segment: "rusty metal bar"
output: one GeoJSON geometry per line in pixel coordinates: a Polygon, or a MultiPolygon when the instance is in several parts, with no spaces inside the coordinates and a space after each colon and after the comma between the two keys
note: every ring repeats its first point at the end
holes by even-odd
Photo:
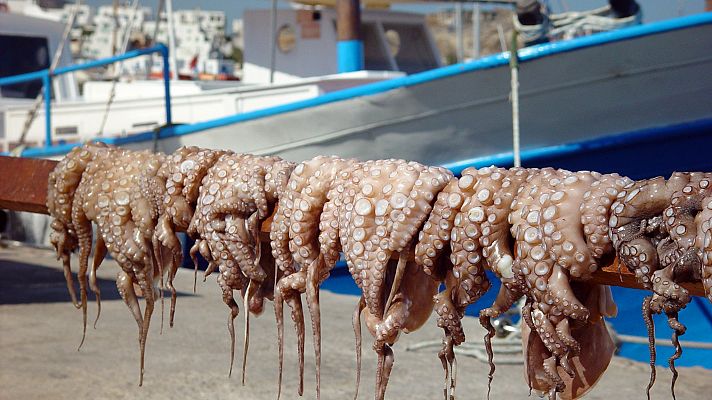
{"type": "Polygon", "coordinates": [[[47,195],[48,176],[58,162],[50,160],[0,156],[0,209],[4,209],[44,214],[48,214],[46,203],[47,195]]]}
{"type": "MultiPolygon", "coordinates": [[[[0,156],[0,209],[48,214],[46,203],[48,175],[56,165],[57,161],[50,160],[10,157],[0,156]]],[[[625,268],[619,268],[617,258],[611,265],[603,268],[594,273],[592,281],[596,283],[638,289],[642,289],[641,285],[636,281],[634,275],[625,268]]],[[[704,292],[701,283],[683,283],[682,285],[693,295],[704,296],[704,292]]],[[[262,224],[262,241],[269,242],[269,233],[272,217],[270,217],[262,224]]]]}

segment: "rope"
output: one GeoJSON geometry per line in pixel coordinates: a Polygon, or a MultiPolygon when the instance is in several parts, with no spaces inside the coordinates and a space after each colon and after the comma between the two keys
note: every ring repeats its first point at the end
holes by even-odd
{"type": "MultiPolygon", "coordinates": [[[[616,332],[615,337],[619,342],[648,345],[649,341],[647,337],[636,336],[632,335],[618,334],[616,332]]],[[[680,340],[679,343],[682,347],[691,348],[712,350],[712,343],[705,342],[687,341],[680,340]]],[[[656,345],[666,346],[671,347],[675,347],[668,337],[668,339],[655,338],[656,345]]]]}
{"type": "MultiPolygon", "coordinates": [[[[112,83],[109,96],[98,134],[100,136],[102,135],[108,118],[109,111],[115,97],[116,91],[116,85],[123,71],[123,61],[120,61],[112,78],[112,83]]],[[[127,49],[134,23],[136,18],[139,2],[138,0],[134,0],[132,7],[132,14],[123,35],[122,42],[121,53],[125,53],[127,49]]]]}
{"type": "Polygon", "coordinates": [[[526,42],[531,42],[546,36],[551,40],[565,40],[593,33],[614,30],[629,26],[640,24],[642,19],[642,10],[631,16],[622,18],[616,18],[612,12],[610,4],[596,9],[586,11],[574,12],[566,12],[558,14],[548,15],[544,14],[544,20],[541,24],[535,25],[522,25],[515,14],[513,18],[514,29],[522,35],[526,42]]]}
{"type": "Polygon", "coordinates": [[[517,30],[512,30],[512,41],[510,49],[510,63],[511,79],[510,83],[511,87],[510,97],[512,109],[512,124],[513,146],[513,167],[521,167],[520,146],[520,132],[519,109],[519,76],[518,78],[519,67],[517,37],[517,30]]]}
{"type": "MultiPolygon", "coordinates": [[[[61,42],[55,52],[49,69],[50,73],[56,68],[62,56],[65,46],[70,34],[76,18],[79,8],[81,4],[81,0],[76,0],[75,4],[65,26],[61,42]]],[[[44,85],[42,89],[37,95],[32,106],[28,111],[20,138],[19,137],[20,151],[24,148],[25,140],[31,126],[43,101],[44,97],[44,85]]]]}
{"type": "MultiPolygon", "coordinates": [[[[151,41],[152,41],[151,45],[155,45],[158,41],[157,35],[158,37],[159,28],[161,20],[161,13],[163,12],[165,5],[165,0],[159,0],[159,3],[156,15],[156,21],[153,32],[151,37],[151,41]]],[[[153,68],[153,55],[149,58],[147,74],[150,75],[153,68]]]]}

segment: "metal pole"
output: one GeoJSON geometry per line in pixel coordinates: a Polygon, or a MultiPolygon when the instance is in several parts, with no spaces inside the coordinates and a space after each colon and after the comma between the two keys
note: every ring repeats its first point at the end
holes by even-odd
{"type": "Polygon", "coordinates": [[[269,82],[272,83],[274,82],[274,76],[276,61],[277,37],[277,0],[272,0],[271,15],[270,13],[271,21],[271,30],[270,35],[271,39],[270,41],[271,45],[270,52],[270,75],[269,82]]]}
{"type": "Polygon", "coordinates": [[[364,53],[363,42],[361,36],[361,17],[360,0],[336,0],[337,33],[337,73],[343,73],[357,71],[364,69],[364,53]]]}
{"type": "Polygon", "coordinates": [[[45,106],[45,123],[46,127],[45,136],[45,147],[49,148],[52,144],[51,123],[51,100],[52,94],[51,83],[51,76],[49,71],[42,77],[43,83],[45,106]]]}
{"type": "Polygon", "coordinates": [[[458,2],[456,5],[456,17],[455,25],[456,31],[456,50],[457,62],[460,63],[463,61],[464,57],[463,55],[464,51],[463,39],[462,14],[462,3],[458,2]]]}
{"type": "Polygon", "coordinates": [[[172,80],[179,80],[178,73],[178,67],[176,58],[176,54],[175,33],[174,26],[173,13],[172,0],[166,0],[166,11],[168,23],[168,38],[170,62],[173,73],[172,80]]]}
{"type": "Polygon", "coordinates": [[[518,75],[518,65],[519,63],[517,51],[517,32],[514,28],[512,35],[512,42],[510,48],[511,89],[512,117],[513,147],[513,163],[514,167],[521,167],[520,150],[520,137],[519,114],[519,99],[518,90],[519,86],[518,75]]]}
{"type": "Polygon", "coordinates": [[[480,6],[479,2],[474,4],[472,19],[473,31],[473,59],[478,59],[480,56],[480,6]]]}
{"type": "Polygon", "coordinates": [[[166,125],[172,125],[172,117],[170,87],[170,80],[169,57],[169,50],[165,46],[161,49],[161,53],[163,61],[163,68],[164,90],[165,103],[166,125]]]}

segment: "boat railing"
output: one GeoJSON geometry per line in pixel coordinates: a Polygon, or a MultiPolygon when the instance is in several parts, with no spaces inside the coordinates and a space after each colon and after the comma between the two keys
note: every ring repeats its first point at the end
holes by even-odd
{"type": "Polygon", "coordinates": [[[45,116],[45,147],[50,147],[52,143],[51,101],[52,95],[52,78],[61,75],[112,64],[126,60],[155,53],[159,53],[162,56],[165,105],[165,109],[166,125],[172,125],[172,119],[170,89],[169,50],[164,44],[158,44],[151,47],[140,49],[132,50],[122,54],[78,64],[61,67],[54,69],[47,69],[11,76],[0,78],[0,86],[3,86],[38,80],[42,81],[43,85],[45,116]]]}

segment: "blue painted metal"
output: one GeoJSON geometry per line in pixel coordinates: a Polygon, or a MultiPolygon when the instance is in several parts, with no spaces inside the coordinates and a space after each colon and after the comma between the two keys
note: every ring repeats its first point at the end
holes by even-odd
{"type": "Polygon", "coordinates": [[[49,74],[46,74],[42,77],[44,93],[45,113],[45,148],[50,148],[52,145],[52,135],[51,131],[52,127],[51,122],[51,107],[52,87],[52,83],[51,78],[49,74]]]}
{"type": "Polygon", "coordinates": [[[48,70],[42,70],[38,71],[6,77],[0,78],[0,86],[10,85],[29,81],[40,80],[44,78],[48,74],[48,70]]]}
{"type": "Polygon", "coordinates": [[[148,48],[132,50],[122,54],[102,59],[89,61],[85,63],[62,67],[55,69],[52,73],[52,75],[59,75],[77,71],[111,64],[133,58],[154,53],[160,53],[166,58],[168,54],[168,50],[166,46],[160,43],[156,45],[148,48]]]}
{"type": "Polygon", "coordinates": [[[107,65],[133,58],[154,53],[160,53],[162,57],[164,67],[163,72],[163,76],[165,88],[166,120],[167,125],[172,124],[171,108],[170,85],[170,73],[168,67],[169,63],[168,58],[168,49],[163,43],[152,47],[141,49],[132,50],[120,55],[69,66],[60,67],[53,70],[47,69],[6,77],[0,78],[0,86],[8,85],[37,80],[42,80],[45,94],[50,93],[45,96],[46,141],[44,146],[48,149],[52,148],[51,143],[51,77],[78,71],[107,65]]]}
{"type": "Polygon", "coordinates": [[[162,56],[163,64],[164,90],[164,96],[166,100],[164,103],[165,104],[166,124],[168,126],[172,125],[171,95],[170,94],[170,74],[169,51],[166,46],[161,45],[160,52],[162,56]]]}
{"type": "Polygon", "coordinates": [[[353,72],[363,70],[364,66],[364,55],[363,42],[360,40],[357,39],[353,40],[338,41],[337,45],[337,67],[338,73],[353,72]]]}

